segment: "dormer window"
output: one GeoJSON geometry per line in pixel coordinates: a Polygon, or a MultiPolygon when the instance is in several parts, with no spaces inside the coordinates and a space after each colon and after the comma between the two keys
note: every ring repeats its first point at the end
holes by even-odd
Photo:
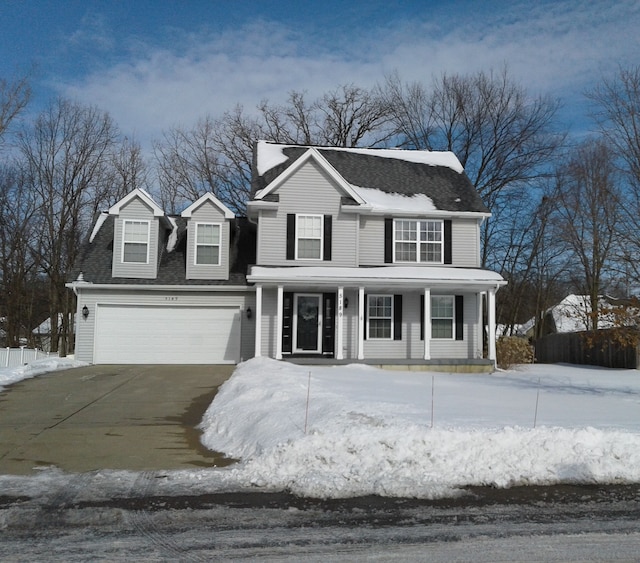
{"type": "Polygon", "coordinates": [[[204,223],[196,223],[195,252],[195,265],[220,265],[220,224],[204,223]]]}
{"type": "Polygon", "coordinates": [[[123,220],[123,238],[122,263],[136,263],[147,264],[149,260],[149,247],[150,221],[123,220]]]}
{"type": "Polygon", "coordinates": [[[439,264],[443,263],[443,220],[419,220],[397,219],[394,222],[394,262],[433,263],[439,264]]]}
{"type": "Polygon", "coordinates": [[[296,259],[314,259],[318,260],[322,259],[323,237],[323,215],[296,215],[296,259]]]}

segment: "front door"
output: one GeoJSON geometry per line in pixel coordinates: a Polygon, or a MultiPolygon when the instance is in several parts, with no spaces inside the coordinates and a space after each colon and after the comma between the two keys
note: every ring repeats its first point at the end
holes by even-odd
{"type": "Polygon", "coordinates": [[[319,353],[321,350],[321,335],[322,315],[321,300],[322,296],[318,294],[296,294],[294,306],[294,348],[296,353],[319,353]]]}

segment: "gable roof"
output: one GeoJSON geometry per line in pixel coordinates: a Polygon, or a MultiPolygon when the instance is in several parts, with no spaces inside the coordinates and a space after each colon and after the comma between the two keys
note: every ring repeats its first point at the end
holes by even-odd
{"type": "Polygon", "coordinates": [[[388,204],[392,198],[396,201],[392,208],[398,207],[398,201],[407,200],[399,207],[415,208],[416,197],[423,198],[420,207],[428,211],[469,212],[490,214],[456,157],[450,152],[417,151],[389,149],[365,149],[285,145],[261,141],[254,148],[254,175],[252,185],[252,199],[261,199],[277,189],[278,179],[301,159],[310,157],[311,148],[340,176],[343,185],[356,205],[361,201],[375,209],[377,203],[388,204]]]}
{"type": "Polygon", "coordinates": [[[193,212],[197,210],[201,206],[208,201],[221,211],[226,219],[233,219],[236,215],[210,192],[207,192],[183,211],[180,215],[184,218],[190,218],[193,212]]]}
{"type": "Polygon", "coordinates": [[[111,207],[108,211],[109,215],[119,215],[121,209],[133,199],[138,198],[142,200],[146,205],[150,207],[153,212],[154,217],[161,217],[165,215],[164,210],[158,206],[158,205],[147,192],[139,188],[136,188],[111,207]]]}

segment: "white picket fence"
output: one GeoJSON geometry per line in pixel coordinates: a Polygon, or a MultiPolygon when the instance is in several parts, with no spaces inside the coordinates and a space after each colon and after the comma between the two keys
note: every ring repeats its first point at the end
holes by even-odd
{"type": "Polygon", "coordinates": [[[0,368],[4,367],[8,368],[20,366],[37,360],[46,359],[50,357],[51,353],[42,351],[37,349],[34,349],[23,347],[17,348],[0,348],[0,368]]]}

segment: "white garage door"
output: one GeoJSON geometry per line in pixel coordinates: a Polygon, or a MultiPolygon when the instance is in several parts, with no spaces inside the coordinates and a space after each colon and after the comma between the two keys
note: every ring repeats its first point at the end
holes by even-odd
{"type": "Polygon", "coordinates": [[[237,363],[240,358],[240,312],[238,308],[171,307],[130,305],[98,305],[96,315],[96,332],[94,362],[100,364],[113,363],[180,364],[237,363]]]}

